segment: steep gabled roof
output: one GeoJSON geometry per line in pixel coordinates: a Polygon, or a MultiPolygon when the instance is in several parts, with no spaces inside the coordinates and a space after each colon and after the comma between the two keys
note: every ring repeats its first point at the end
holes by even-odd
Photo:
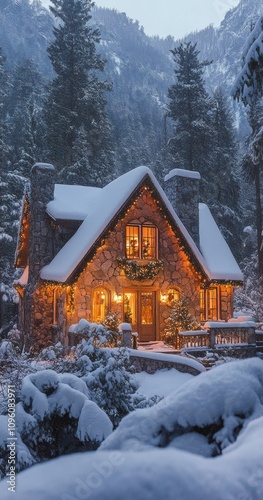
{"type": "MultiPolygon", "coordinates": [[[[231,279],[242,280],[243,276],[234,259],[231,261],[233,266],[232,273],[229,267],[220,273],[214,272],[212,259],[205,259],[175,212],[170,202],[150,169],[142,166],[135,169],[121,176],[102,189],[94,188],[87,188],[80,186],[66,186],[56,187],[54,200],[48,204],[47,211],[54,219],[75,219],[79,217],[83,222],[74,235],[64,246],[54,258],[51,263],[43,268],[41,272],[41,279],[65,283],[69,279],[91,249],[103,236],[108,227],[128,203],[136,191],[145,183],[150,182],[169,214],[170,218],[199,266],[208,280],[227,280],[231,279]],[[69,205],[72,201],[72,212],[69,205]]],[[[207,249],[206,241],[209,236],[204,229],[201,233],[203,250],[207,249]]],[[[223,237],[220,232],[216,235],[222,246],[223,237]]],[[[225,241],[225,251],[232,255],[225,241]]]]}
{"type": "Polygon", "coordinates": [[[70,220],[83,221],[86,217],[91,207],[96,201],[103,189],[94,187],[73,185],[67,185],[55,184],[54,199],[47,204],[47,212],[53,219],[60,220],[70,220]]]}

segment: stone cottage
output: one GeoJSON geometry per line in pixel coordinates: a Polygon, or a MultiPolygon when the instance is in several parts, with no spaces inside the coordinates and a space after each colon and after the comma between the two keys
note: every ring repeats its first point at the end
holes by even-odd
{"type": "Polygon", "coordinates": [[[188,298],[189,309],[198,321],[229,319],[233,313],[233,289],[242,283],[243,276],[228,246],[218,228],[207,206],[199,201],[200,173],[177,169],[171,171],[165,178],[165,193],[148,167],[139,167],[121,176],[103,188],[55,184],[55,169],[51,164],[39,163],[32,168],[31,183],[24,197],[16,257],[16,266],[25,270],[15,285],[20,297],[19,314],[19,326],[25,337],[26,344],[40,348],[58,340],[66,344],[69,327],[83,318],[93,322],[102,322],[108,311],[119,312],[119,320],[131,323],[133,331],[138,331],[141,342],[160,339],[173,302],[183,294],[188,298]]]}

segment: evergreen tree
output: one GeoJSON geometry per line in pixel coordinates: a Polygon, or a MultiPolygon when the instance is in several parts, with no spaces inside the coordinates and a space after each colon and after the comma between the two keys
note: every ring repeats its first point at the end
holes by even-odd
{"type": "Polygon", "coordinates": [[[10,160],[13,170],[19,174],[28,178],[30,173],[30,170],[35,161],[41,159],[43,148],[43,143],[44,127],[42,117],[42,109],[44,98],[44,88],[43,79],[32,60],[25,60],[16,66],[10,76],[10,88],[7,99],[6,106],[8,113],[8,143],[12,145],[10,153],[10,160]]]}
{"type": "Polygon", "coordinates": [[[207,200],[214,216],[219,226],[235,255],[241,259],[242,255],[241,226],[240,189],[240,177],[237,166],[238,166],[236,136],[233,124],[233,117],[225,95],[221,88],[217,88],[213,96],[211,116],[212,119],[214,143],[213,150],[213,172],[216,174],[209,188],[209,193],[207,200]]]}
{"type": "Polygon", "coordinates": [[[233,87],[233,98],[237,100],[241,100],[245,106],[249,105],[249,110],[248,115],[251,128],[252,129],[247,152],[243,160],[243,166],[247,171],[249,178],[254,180],[255,190],[256,214],[257,242],[258,268],[260,275],[263,275],[263,246],[262,233],[263,225],[261,196],[262,198],[261,178],[260,180],[263,163],[263,129],[262,125],[263,121],[262,108],[263,82],[263,39],[262,35],[263,31],[263,16],[260,16],[249,36],[244,48],[243,55],[242,68],[233,87]]]}
{"type": "Polygon", "coordinates": [[[256,101],[260,97],[262,96],[263,88],[263,15],[261,15],[252,30],[246,42],[243,52],[242,68],[233,87],[233,95],[234,99],[240,100],[246,105],[256,101]]]}
{"type": "Polygon", "coordinates": [[[181,296],[179,300],[173,302],[172,307],[169,318],[166,321],[166,325],[164,329],[164,333],[163,338],[164,342],[174,345],[175,348],[180,348],[179,341],[178,333],[184,331],[189,331],[196,330],[201,327],[197,322],[195,318],[190,314],[186,297],[181,296]]]}
{"type": "Polygon", "coordinates": [[[168,114],[171,118],[174,126],[174,132],[173,137],[169,139],[168,143],[173,159],[173,167],[199,171],[203,179],[203,186],[208,182],[211,177],[211,158],[213,141],[212,136],[210,110],[211,102],[204,86],[203,75],[205,67],[210,64],[208,61],[198,61],[199,52],[196,48],[196,44],[190,42],[181,44],[173,50],[171,50],[176,66],[175,71],[176,83],[171,86],[168,91],[169,103],[168,114]]]}
{"type": "Polygon", "coordinates": [[[263,163],[262,134],[263,112],[263,99],[258,99],[258,100],[250,103],[247,114],[250,127],[251,127],[251,132],[247,140],[247,150],[241,161],[242,172],[246,182],[254,185],[254,196],[253,203],[255,216],[256,236],[256,249],[258,260],[258,269],[262,275],[263,271],[263,259],[262,236],[262,231],[263,225],[261,199],[262,197],[262,188],[261,175],[263,163]]]}
{"type": "Polygon", "coordinates": [[[51,11],[58,20],[54,28],[55,39],[48,49],[49,56],[55,72],[55,77],[50,86],[46,109],[47,145],[49,161],[53,162],[63,171],[62,180],[67,181],[67,170],[70,180],[76,183],[84,181],[90,185],[101,185],[109,181],[113,171],[113,154],[110,141],[110,128],[106,113],[106,102],[103,93],[110,88],[108,82],[99,80],[98,73],[104,70],[105,61],[96,52],[96,45],[100,40],[100,32],[91,25],[91,10],[94,4],[91,0],[52,0],[51,11]]]}
{"type": "MultiPolygon", "coordinates": [[[[7,128],[5,108],[5,103],[7,95],[8,85],[8,77],[4,67],[5,63],[5,58],[2,53],[2,49],[0,47],[0,201],[0,269],[1,283],[0,281],[1,296],[6,302],[14,293],[12,286],[12,279],[14,272],[13,265],[16,241],[17,223],[20,207],[16,193],[15,187],[17,184],[17,179],[10,169],[10,163],[8,159],[9,155],[9,148],[7,144],[7,128]]],[[[5,318],[1,318],[1,326],[4,326],[3,322],[5,318]]],[[[20,198],[24,189],[20,190],[20,198]]]]}

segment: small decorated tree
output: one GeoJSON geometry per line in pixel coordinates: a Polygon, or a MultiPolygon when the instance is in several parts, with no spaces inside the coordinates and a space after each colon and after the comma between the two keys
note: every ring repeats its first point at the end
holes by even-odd
{"type": "Polygon", "coordinates": [[[182,331],[186,331],[197,330],[200,326],[195,319],[190,313],[187,306],[187,299],[184,297],[180,297],[180,299],[173,302],[169,318],[167,319],[163,337],[163,341],[174,346],[174,347],[179,348],[178,337],[178,333],[182,331]]]}

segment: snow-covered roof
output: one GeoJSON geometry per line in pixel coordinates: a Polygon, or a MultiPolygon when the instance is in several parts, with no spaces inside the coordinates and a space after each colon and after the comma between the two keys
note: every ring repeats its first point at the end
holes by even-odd
{"type": "MultiPolygon", "coordinates": [[[[124,206],[128,199],[139,186],[146,177],[150,178],[166,207],[170,213],[177,227],[185,239],[195,257],[210,280],[216,279],[227,280],[242,280],[243,277],[229,248],[217,227],[208,209],[209,216],[209,231],[205,228],[205,224],[199,224],[202,228],[201,235],[201,253],[174,210],[170,202],[150,169],[142,166],[129,171],[101,189],[78,186],[62,186],[56,185],[54,201],[50,202],[47,207],[47,211],[52,217],[60,219],[84,220],[73,236],[64,246],[49,264],[41,270],[41,279],[62,282],[66,282],[87,253],[102,235],[115,216],[124,206]],[[220,259],[220,264],[216,262],[213,256],[208,252],[214,251],[210,239],[216,238],[215,247],[221,248],[220,259]]],[[[203,215],[202,209],[199,214],[203,215]]]]}
{"type": "Polygon", "coordinates": [[[229,247],[219,229],[207,205],[200,203],[199,206],[199,222],[200,248],[201,252],[206,262],[207,267],[209,271],[209,274],[213,276],[213,279],[226,280],[226,279],[236,281],[243,280],[243,275],[229,247]]]}
{"type": "Polygon", "coordinates": [[[50,216],[55,219],[72,220],[76,220],[81,221],[85,219],[90,208],[101,191],[100,188],[85,186],[56,184],[54,192],[54,200],[50,201],[47,206],[47,211],[50,216]]]}

